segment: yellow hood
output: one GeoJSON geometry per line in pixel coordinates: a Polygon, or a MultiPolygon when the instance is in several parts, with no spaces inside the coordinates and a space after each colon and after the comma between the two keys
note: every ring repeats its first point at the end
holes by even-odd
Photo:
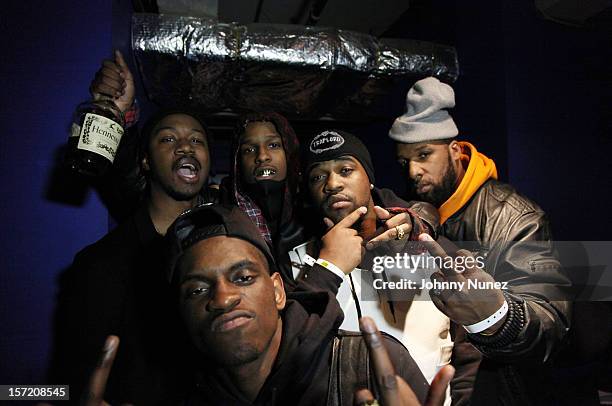
{"type": "Polygon", "coordinates": [[[467,164],[466,172],[459,186],[446,202],[443,203],[439,209],[440,217],[440,224],[444,224],[444,222],[465,205],[479,188],[490,178],[497,179],[497,170],[494,161],[478,151],[473,145],[467,142],[461,141],[459,143],[463,152],[461,158],[465,168],[467,164]]]}

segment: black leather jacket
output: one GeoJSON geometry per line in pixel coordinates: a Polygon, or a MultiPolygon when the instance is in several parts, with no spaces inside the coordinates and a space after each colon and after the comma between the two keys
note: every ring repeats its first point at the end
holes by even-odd
{"type": "Polygon", "coordinates": [[[569,328],[571,298],[569,290],[570,282],[562,273],[560,264],[553,252],[548,221],[544,212],[536,204],[520,194],[510,185],[492,179],[485,182],[466,205],[445,222],[438,230],[439,234],[455,242],[475,242],[480,255],[486,258],[485,270],[497,280],[507,282],[509,297],[523,307],[526,320],[522,329],[510,344],[500,346],[483,344],[478,335],[464,334],[463,329],[457,329],[459,335],[468,339],[459,344],[464,351],[475,351],[468,341],[475,345],[484,356],[478,374],[471,404],[529,404],[533,402],[542,403],[543,386],[530,388],[527,381],[535,381],[525,377],[538,373],[559,349],[569,328]]]}

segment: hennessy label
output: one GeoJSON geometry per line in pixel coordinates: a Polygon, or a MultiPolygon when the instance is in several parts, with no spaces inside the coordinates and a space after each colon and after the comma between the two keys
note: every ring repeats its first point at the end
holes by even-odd
{"type": "Polygon", "coordinates": [[[117,123],[105,117],[90,113],[86,113],[83,123],[78,144],[78,148],[96,153],[105,157],[112,163],[115,157],[117,148],[119,144],[124,131],[117,123]]]}

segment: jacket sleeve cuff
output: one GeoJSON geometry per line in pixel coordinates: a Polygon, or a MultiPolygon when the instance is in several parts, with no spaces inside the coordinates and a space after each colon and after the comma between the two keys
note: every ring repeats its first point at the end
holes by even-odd
{"type": "Polygon", "coordinates": [[[124,114],[125,123],[125,127],[128,128],[132,127],[138,122],[140,114],[140,109],[137,100],[135,99],[133,103],[130,107],[124,114]]]}
{"type": "Polygon", "coordinates": [[[299,282],[298,286],[303,283],[307,284],[312,289],[330,291],[335,295],[343,281],[344,280],[321,265],[315,263],[315,264],[304,272],[302,277],[303,282],[299,282]]]}

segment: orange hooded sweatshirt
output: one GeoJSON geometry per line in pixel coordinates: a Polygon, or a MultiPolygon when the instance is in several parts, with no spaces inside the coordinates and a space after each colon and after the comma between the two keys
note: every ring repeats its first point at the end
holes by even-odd
{"type": "Polygon", "coordinates": [[[481,186],[490,178],[497,179],[497,170],[494,161],[478,151],[473,145],[467,142],[461,141],[459,143],[463,151],[461,158],[464,167],[467,167],[463,178],[459,186],[446,202],[441,205],[439,209],[440,217],[440,224],[444,224],[450,217],[464,206],[481,186]]]}

